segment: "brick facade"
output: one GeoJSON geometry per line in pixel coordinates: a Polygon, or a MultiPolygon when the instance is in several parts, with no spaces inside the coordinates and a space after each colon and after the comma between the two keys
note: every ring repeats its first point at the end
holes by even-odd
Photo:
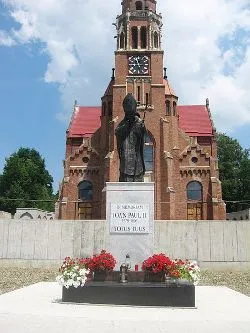
{"type": "Polygon", "coordinates": [[[95,109],[96,117],[90,117],[94,115],[92,108],[87,108],[75,106],[71,123],[67,132],[66,151],[66,158],[64,164],[64,178],[60,188],[60,199],[59,218],[64,219],[96,219],[105,218],[105,182],[118,182],[119,174],[119,163],[114,132],[116,126],[124,117],[122,102],[127,93],[133,93],[138,102],[138,111],[143,119],[145,111],[145,121],[153,153],[153,160],[150,170],[146,173],[145,181],[155,181],[155,218],[161,220],[213,219],[218,220],[225,220],[225,205],[222,200],[221,185],[219,179],[215,130],[212,120],[208,100],[204,106],[178,106],[178,97],[172,89],[163,68],[163,51],[161,47],[161,16],[156,13],[156,1],[152,0],[137,1],[133,0],[123,0],[122,5],[122,14],[117,17],[117,49],[115,53],[115,69],[110,82],[102,99],[102,107],[95,109]],[[148,60],[149,66],[139,68],[129,62],[132,55],[136,65],[145,55],[148,60]],[[86,126],[92,127],[89,131],[80,126],[80,121],[86,126]],[[88,189],[83,189],[83,194],[79,196],[79,185],[88,189]],[[198,187],[201,197],[196,197],[198,187]],[[192,184],[194,190],[187,190],[192,184]],[[101,120],[99,125],[99,116],[101,120]]]}

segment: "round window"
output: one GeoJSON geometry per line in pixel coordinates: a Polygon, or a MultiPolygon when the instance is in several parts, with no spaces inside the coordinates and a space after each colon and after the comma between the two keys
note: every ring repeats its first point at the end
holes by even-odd
{"type": "Polygon", "coordinates": [[[191,159],[192,163],[196,163],[195,164],[198,162],[198,158],[196,157],[192,157],[191,159]]]}
{"type": "Polygon", "coordinates": [[[87,157],[83,157],[82,160],[84,163],[88,163],[89,162],[89,158],[87,157]]]}

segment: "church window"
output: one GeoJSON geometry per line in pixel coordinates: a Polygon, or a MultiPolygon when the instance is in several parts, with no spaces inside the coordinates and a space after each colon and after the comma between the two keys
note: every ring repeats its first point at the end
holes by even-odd
{"type": "Polygon", "coordinates": [[[84,201],[92,201],[93,197],[93,186],[92,182],[88,181],[83,181],[79,183],[78,188],[78,193],[79,199],[83,200],[84,201]]]}
{"type": "Polygon", "coordinates": [[[133,49],[137,49],[138,47],[138,31],[137,27],[132,27],[131,32],[132,30],[132,47],[133,49]]]}
{"type": "Polygon", "coordinates": [[[121,32],[120,37],[120,49],[124,49],[125,47],[125,37],[124,32],[121,32]]]}
{"type": "Polygon", "coordinates": [[[149,104],[149,93],[146,93],[146,106],[150,105],[149,104]]]}
{"type": "Polygon", "coordinates": [[[154,35],[154,48],[159,48],[159,43],[158,34],[155,30],[153,37],[154,35]]]}
{"type": "Polygon", "coordinates": [[[83,163],[87,164],[89,161],[89,157],[86,156],[82,158],[83,163]]]}
{"type": "Polygon", "coordinates": [[[201,220],[202,218],[202,207],[203,189],[201,183],[197,181],[191,181],[187,186],[187,201],[188,199],[187,208],[187,219],[190,220],[201,220]]]}
{"type": "Polygon", "coordinates": [[[187,186],[187,200],[190,201],[202,201],[202,186],[200,182],[196,181],[191,181],[187,186]]]}
{"type": "Polygon", "coordinates": [[[177,112],[176,114],[176,109],[177,105],[176,102],[173,102],[173,115],[176,116],[177,112]]]}
{"type": "Polygon", "coordinates": [[[141,29],[141,47],[142,49],[146,49],[147,47],[147,28],[144,26],[142,26],[141,29]]]}
{"type": "Polygon", "coordinates": [[[146,172],[153,172],[154,167],[154,148],[153,141],[150,134],[148,133],[145,138],[144,151],[144,159],[146,172]]]}
{"type": "Polygon", "coordinates": [[[83,202],[79,202],[78,205],[78,218],[81,220],[85,220],[92,219],[92,202],[91,202],[93,199],[93,186],[92,182],[88,181],[83,181],[79,183],[78,188],[78,195],[79,199],[83,202]]]}
{"type": "Polygon", "coordinates": [[[170,102],[168,99],[166,102],[166,115],[169,116],[171,115],[171,109],[170,102]]]}
{"type": "Polygon", "coordinates": [[[71,141],[72,146],[79,146],[83,143],[83,139],[81,138],[72,138],[71,141]]]}
{"type": "Polygon", "coordinates": [[[142,1],[136,1],[135,6],[136,4],[136,10],[142,10],[142,1]]]}
{"type": "Polygon", "coordinates": [[[102,116],[105,116],[106,114],[106,105],[105,101],[102,105],[102,116]]]}
{"type": "Polygon", "coordinates": [[[113,105],[112,101],[109,101],[108,104],[108,115],[111,116],[112,116],[113,112],[113,105]]]}
{"type": "Polygon", "coordinates": [[[137,88],[137,104],[140,105],[141,101],[141,89],[139,85],[137,88]]]}
{"type": "Polygon", "coordinates": [[[192,163],[196,164],[197,162],[198,164],[198,158],[195,156],[194,155],[191,159],[192,163]]]}

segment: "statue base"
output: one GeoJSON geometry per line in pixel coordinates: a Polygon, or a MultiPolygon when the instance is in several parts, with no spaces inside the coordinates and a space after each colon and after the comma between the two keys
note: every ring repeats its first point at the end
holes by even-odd
{"type": "Polygon", "coordinates": [[[108,223],[105,246],[105,249],[109,251],[113,254],[117,261],[116,269],[120,268],[121,264],[125,262],[126,255],[129,255],[131,263],[131,269],[134,269],[135,265],[140,268],[143,261],[153,254],[154,246],[154,183],[126,183],[121,182],[119,183],[106,183],[106,210],[107,214],[106,218],[108,223]]]}

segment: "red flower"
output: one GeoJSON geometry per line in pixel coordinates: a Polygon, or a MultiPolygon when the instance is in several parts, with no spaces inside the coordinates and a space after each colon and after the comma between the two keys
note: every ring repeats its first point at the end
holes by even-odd
{"type": "Polygon", "coordinates": [[[116,261],[112,254],[109,253],[104,250],[103,249],[99,255],[95,255],[91,258],[89,258],[85,259],[85,263],[86,267],[92,271],[99,270],[113,270],[115,266],[116,262],[116,261]]]}
{"type": "Polygon", "coordinates": [[[157,273],[167,271],[170,269],[173,264],[172,260],[164,254],[160,253],[162,254],[156,254],[144,261],[142,265],[142,270],[145,271],[152,271],[153,273],[157,273]]]}

